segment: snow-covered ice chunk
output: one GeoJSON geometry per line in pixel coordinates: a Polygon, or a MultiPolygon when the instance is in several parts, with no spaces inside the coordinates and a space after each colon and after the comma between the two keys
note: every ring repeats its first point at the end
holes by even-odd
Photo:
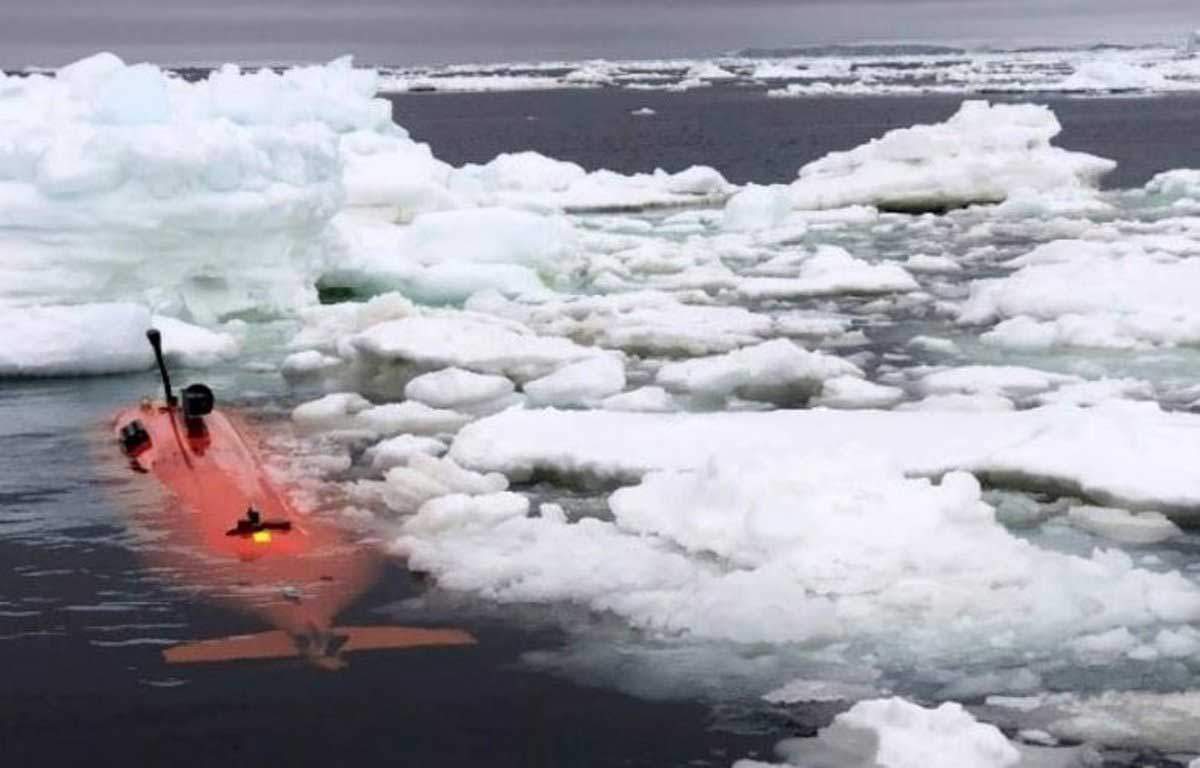
{"type": "Polygon", "coordinates": [[[1115,60],[1095,60],[1084,62],[1072,73],[1055,86],[1055,90],[1067,92],[1098,92],[1153,91],[1167,88],[1171,85],[1160,72],[1133,64],[1115,60]]]}
{"type": "Polygon", "coordinates": [[[1200,339],[1200,312],[1194,299],[1200,289],[1200,258],[1144,248],[1138,243],[1063,240],[1046,244],[1009,263],[1020,269],[1006,277],[976,281],[959,317],[965,323],[1004,321],[983,337],[989,343],[1026,349],[1065,346],[1120,348],[1197,343],[1200,339]]]}
{"type": "Polygon", "coordinates": [[[1143,748],[1148,746],[1166,752],[1200,752],[1200,692],[1188,691],[1163,693],[1148,691],[1117,691],[1113,690],[1090,696],[1067,694],[1051,697],[1037,713],[1038,719],[1047,721],[1043,729],[1059,738],[1103,744],[1110,747],[1143,748]]]}
{"type": "Polygon", "coordinates": [[[290,354],[283,360],[280,370],[285,377],[294,378],[323,373],[341,366],[345,362],[337,357],[323,354],[316,350],[307,350],[290,354]]]}
{"type": "Polygon", "coordinates": [[[380,442],[366,450],[365,455],[374,470],[380,471],[407,464],[413,456],[419,454],[433,456],[441,456],[447,449],[447,445],[441,441],[434,438],[403,434],[380,442]]]}
{"type": "Polygon", "coordinates": [[[782,80],[807,78],[815,76],[810,70],[800,68],[795,62],[771,61],[757,64],[751,72],[750,76],[757,80],[782,80]]]}
{"type": "Polygon", "coordinates": [[[1025,104],[990,104],[984,101],[968,101],[945,123],[894,130],[851,151],[833,153],[803,167],[789,191],[795,208],[833,208],[863,203],[887,209],[913,212],[936,211],[982,203],[1000,203],[1019,189],[1047,193],[1094,189],[1102,176],[1116,166],[1112,161],[1051,146],[1049,141],[1061,131],[1060,123],[1048,108],[1025,104]]]}
{"type": "Polygon", "coordinates": [[[161,316],[152,316],[144,306],[126,303],[98,303],[61,306],[40,306],[11,309],[0,308],[0,325],[5,331],[0,337],[0,377],[95,375],[144,370],[153,366],[153,355],[144,335],[154,325],[162,329],[164,353],[169,362],[186,367],[205,367],[234,356],[240,347],[232,336],[161,316]]]}
{"type": "Polygon", "coordinates": [[[792,211],[791,201],[786,186],[762,186],[751,184],[736,193],[726,202],[722,219],[722,229],[733,232],[749,232],[772,229],[780,226],[786,222],[792,211]]]}
{"type": "Polygon", "coordinates": [[[951,356],[959,354],[960,350],[958,346],[953,340],[945,338],[923,335],[912,338],[907,345],[908,347],[928,352],[951,356]]]}
{"type": "Polygon", "coordinates": [[[904,399],[904,392],[899,388],[875,384],[857,376],[840,376],[823,381],[821,394],[813,401],[813,405],[834,408],[856,409],[861,408],[889,408],[904,399]]]}
{"type": "Polygon", "coordinates": [[[1021,754],[995,726],[979,722],[958,703],[948,702],[930,710],[898,697],[859,702],[811,739],[789,739],[777,747],[790,764],[810,768],[845,768],[849,766],[878,766],[882,768],[1010,768],[1021,763],[1021,754]]]}
{"type": "Polygon", "coordinates": [[[428,435],[454,433],[473,418],[454,411],[433,408],[416,401],[375,405],[357,393],[342,392],[328,394],[318,399],[301,404],[292,411],[292,420],[304,431],[347,432],[371,436],[405,433],[428,435]]]}
{"type": "Polygon", "coordinates": [[[370,217],[340,216],[337,222],[344,252],[335,269],[325,272],[323,282],[370,290],[395,289],[423,303],[460,303],[478,291],[492,289],[510,295],[540,295],[549,291],[541,276],[571,271],[577,246],[574,230],[564,217],[494,207],[425,213],[418,216],[409,225],[400,227],[370,217]]]}
{"type": "Polygon", "coordinates": [[[608,85],[614,82],[612,66],[607,62],[603,61],[587,62],[563,76],[562,80],[566,83],[588,85],[608,85]]]}
{"type": "Polygon", "coordinates": [[[820,246],[815,253],[801,261],[794,277],[752,277],[739,280],[736,289],[742,296],[753,299],[778,299],[846,293],[865,294],[900,292],[915,290],[919,287],[914,278],[902,267],[896,264],[873,264],[854,257],[844,249],[834,246],[820,246]]]}
{"type": "Polygon", "coordinates": [[[726,192],[730,185],[720,173],[711,167],[703,166],[692,166],[687,169],[671,175],[666,182],[666,187],[669,192],[682,195],[692,195],[707,196],[716,195],[726,192]]]}
{"type": "Polygon", "coordinates": [[[1181,533],[1180,529],[1162,514],[1155,512],[1132,513],[1127,510],[1092,506],[1076,506],[1069,509],[1068,520],[1077,527],[1103,537],[1119,542],[1133,544],[1151,544],[1166,540],[1181,533]]]}
{"type": "Polygon", "coordinates": [[[589,404],[619,392],[626,386],[625,366],[616,355],[603,355],[567,365],[548,375],[526,383],[523,390],[532,405],[545,406],[568,406],[589,404]]]}
{"type": "Polygon", "coordinates": [[[529,512],[529,500],[524,496],[504,491],[499,491],[480,495],[452,494],[432,499],[422,504],[416,515],[406,521],[403,528],[407,532],[428,535],[442,530],[455,529],[465,526],[476,526],[484,530],[507,519],[523,517],[529,512]]]}
{"type": "Polygon", "coordinates": [[[759,342],[773,332],[774,324],[769,316],[752,312],[743,307],[684,303],[675,295],[658,291],[637,291],[612,295],[574,297],[529,305],[495,300],[483,301],[479,296],[467,303],[467,308],[513,318],[540,332],[567,336],[581,343],[640,354],[665,355],[701,355],[727,351],[759,342]]]}
{"type": "Polygon", "coordinates": [[[704,166],[694,166],[674,175],[658,169],[653,173],[625,175],[606,170],[587,172],[579,165],[546,157],[533,152],[503,154],[483,165],[469,164],[453,172],[449,181],[450,189],[460,196],[484,205],[506,205],[516,207],[538,207],[572,212],[637,211],[642,209],[702,204],[715,204],[723,201],[733,188],[717,170],[704,166]]]}
{"type": "Polygon", "coordinates": [[[368,408],[355,413],[352,428],[367,431],[373,434],[391,434],[404,433],[424,435],[446,434],[455,432],[471,420],[471,416],[452,410],[433,408],[417,401],[407,401],[402,403],[389,403],[368,408]]]}
{"type": "MultiPolygon", "coordinates": [[[[507,490],[508,484],[504,476],[493,473],[479,473],[465,469],[449,458],[436,458],[419,452],[409,456],[407,466],[394,467],[386,472],[383,499],[388,508],[399,514],[411,514],[417,512],[427,501],[457,494],[468,496],[496,494],[507,490]]],[[[529,506],[526,500],[525,509],[529,506]]]]}
{"type": "Polygon", "coordinates": [[[544,375],[566,364],[594,356],[598,351],[583,347],[565,338],[539,336],[520,324],[473,313],[459,313],[402,318],[374,325],[349,339],[350,346],[362,353],[381,360],[407,362],[426,368],[458,367],[478,372],[493,373],[523,379],[544,375]]]}
{"type": "Polygon", "coordinates": [[[375,325],[390,320],[418,315],[422,312],[407,298],[398,293],[393,292],[377,296],[363,303],[349,302],[327,305],[318,305],[299,310],[298,315],[303,325],[288,345],[289,349],[300,350],[316,350],[324,353],[341,355],[345,350],[342,343],[344,339],[375,325]]]}
{"type": "Polygon", "coordinates": [[[77,306],[53,306],[0,310],[0,325],[5,331],[0,337],[0,377],[98,374],[142,370],[150,367],[153,359],[144,332],[151,326],[150,313],[143,307],[131,304],[93,304],[77,306]]]}
{"type": "Polygon", "coordinates": [[[721,355],[670,363],[660,368],[656,376],[657,383],[670,391],[699,395],[709,398],[726,398],[732,396],[785,404],[802,403],[820,393],[825,380],[846,376],[862,376],[861,370],[850,362],[818,352],[810,352],[787,340],[777,339],[721,355]]]}
{"type": "Polygon", "coordinates": [[[1040,394],[1033,398],[1034,402],[1041,404],[1070,404],[1080,406],[1091,406],[1111,400],[1129,399],[1140,400],[1149,400],[1154,398],[1154,387],[1148,382],[1135,379],[1101,379],[1097,380],[1064,385],[1052,392],[1040,394]]]}
{"type": "Polygon", "coordinates": [[[315,400],[303,403],[292,410],[291,418],[300,428],[308,430],[325,430],[349,428],[353,416],[372,407],[370,401],[356,393],[343,393],[327,394],[315,400]]]}
{"type": "Polygon", "coordinates": [[[684,79],[717,80],[727,80],[736,79],[737,75],[710,61],[703,61],[692,65],[684,75],[684,79]]]}
{"type": "Polygon", "coordinates": [[[903,265],[909,272],[928,273],[952,273],[961,272],[963,268],[957,261],[945,256],[933,256],[925,254],[914,254],[907,259],[903,265]]]}
{"type": "Polygon", "coordinates": [[[604,399],[601,403],[601,407],[606,410],[640,412],[671,412],[678,409],[673,397],[663,388],[656,386],[645,386],[632,391],[613,395],[604,399]]]}
{"type": "Polygon", "coordinates": [[[151,318],[151,323],[162,333],[162,343],[164,355],[168,361],[184,367],[207,367],[236,356],[240,349],[240,343],[230,334],[211,330],[168,317],[157,315],[151,318]]]}
{"type": "Polygon", "coordinates": [[[1009,397],[1018,397],[1047,391],[1061,385],[1077,384],[1081,381],[1078,377],[1017,366],[999,366],[973,365],[946,369],[927,374],[917,384],[923,392],[931,395],[954,394],[997,394],[1009,397]]]}
{"type": "Polygon", "coordinates": [[[442,370],[420,375],[409,382],[405,388],[405,396],[436,408],[454,409],[506,398],[514,392],[514,384],[508,379],[501,376],[479,374],[458,368],[447,368],[442,370]]]}

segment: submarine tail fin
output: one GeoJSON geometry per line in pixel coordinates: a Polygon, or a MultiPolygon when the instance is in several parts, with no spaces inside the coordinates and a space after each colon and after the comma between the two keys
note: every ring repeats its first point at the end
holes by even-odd
{"type": "Polygon", "coordinates": [[[300,651],[290,634],[279,630],[249,635],[240,635],[217,639],[204,640],[182,644],[165,649],[162,654],[168,663],[176,664],[209,663],[242,660],[260,660],[296,657],[300,655],[300,651]]]}
{"type": "Polygon", "coordinates": [[[464,630],[389,626],[353,626],[334,628],[329,634],[335,642],[316,652],[305,640],[305,636],[296,637],[280,630],[186,643],[163,650],[164,659],[170,664],[190,664],[309,657],[325,668],[339,668],[341,664],[329,664],[345,653],[375,650],[393,650],[432,647],[473,645],[478,641],[464,630]]]}

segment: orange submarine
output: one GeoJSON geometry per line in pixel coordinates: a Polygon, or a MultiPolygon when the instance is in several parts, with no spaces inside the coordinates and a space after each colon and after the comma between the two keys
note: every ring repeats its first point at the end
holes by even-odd
{"type": "Polygon", "coordinates": [[[301,658],[327,670],[344,667],[346,654],[361,651],[475,644],[475,639],[465,631],[454,629],[383,626],[334,627],[334,617],[372,584],[381,565],[376,547],[352,541],[343,529],[317,516],[298,514],[289,497],[272,482],[248,438],[249,429],[215,408],[212,390],[202,384],[191,384],[175,396],[163,356],[161,334],[153,328],[147,332],[165,391],[165,402],[147,399],[117,415],[114,424],[119,445],[133,472],[154,477],[166,492],[167,511],[153,525],[158,542],[144,554],[152,566],[167,574],[182,586],[263,620],[271,629],[260,633],[186,643],[164,650],[166,662],[176,664],[266,659],[301,658]]]}

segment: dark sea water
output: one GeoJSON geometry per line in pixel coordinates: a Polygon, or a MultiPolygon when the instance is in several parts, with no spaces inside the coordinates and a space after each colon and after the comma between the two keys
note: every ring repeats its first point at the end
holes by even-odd
{"type": "MultiPolygon", "coordinates": [[[[943,121],[959,109],[962,96],[918,96],[767,98],[761,89],[730,86],[698,89],[681,93],[608,89],[472,94],[402,94],[392,96],[394,118],[419,140],[430,143],[435,154],[450,163],[485,162],[502,152],[529,150],[578,163],[588,169],[606,168],[626,173],[663,169],[674,172],[695,164],[712,165],[734,183],[786,183],[793,180],[799,167],[832,151],[850,149],[894,128],[943,121]],[[658,114],[641,117],[630,113],[645,106],[658,114]]],[[[1055,144],[1117,160],[1119,167],[1104,180],[1107,187],[1141,186],[1157,172],[1184,167],[1200,167],[1200,142],[1195,140],[1196,125],[1200,123],[1200,93],[1147,98],[1036,96],[1025,99],[994,95],[992,101],[1029,101],[1051,107],[1064,127],[1055,144]]]]}
{"type": "MultiPolygon", "coordinates": [[[[771,744],[792,732],[779,722],[752,734],[714,727],[715,715],[703,702],[648,701],[539,672],[519,663],[523,653],[561,646],[559,633],[499,616],[450,618],[479,637],[478,647],[357,654],[341,672],[325,672],[299,661],[240,662],[180,670],[166,666],[160,652],[166,643],[263,631],[255,618],[170,588],[137,556],[138,540],[129,529],[137,495],[107,432],[114,411],[154,389],[154,379],[149,375],[0,383],[0,766],[364,765],[613,766],[727,765],[741,756],[770,756],[771,744]]],[[[831,150],[849,148],[891,128],[943,119],[957,109],[959,98],[769,99],[746,89],[720,88],[677,94],[602,91],[464,95],[409,95],[393,97],[397,120],[449,162],[485,161],[502,151],[532,149],[585,165],[629,172],[710,163],[734,181],[787,182],[800,165],[831,150]],[[642,105],[658,110],[652,118],[628,115],[642,105]]],[[[1116,158],[1121,164],[1110,185],[1139,185],[1159,170],[1200,164],[1200,144],[1194,140],[1200,96],[1143,99],[1048,99],[1066,126],[1060,145],[1116,158]]],[[[392,563],[339,619],[344,624],[387,624],[393,608],[430,588],[392,563]]],[[[289,407],[299,395],[284,391],[277,375],[220,370],[207,376],[225,400],[256,388],[275,406],[289,407]]]]}

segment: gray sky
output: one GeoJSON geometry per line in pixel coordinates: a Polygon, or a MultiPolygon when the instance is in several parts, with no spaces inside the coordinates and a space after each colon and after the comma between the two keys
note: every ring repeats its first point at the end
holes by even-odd
{"type": "Polygon", "coordinates": [[[1178,42],[1200,25],[1200,4],[1193,0],[759,0],[355,0],[0,0],[0,65],[58,65],[100,49],[112,50],[128,60],[152,60],[160,63],[323,60],[351,52],[363,63],[432,63],[566,58],[701,55],[748,46],[773,46],[822,42],[913,41],[1008,44],[1116,42],[1178,42]]]}

